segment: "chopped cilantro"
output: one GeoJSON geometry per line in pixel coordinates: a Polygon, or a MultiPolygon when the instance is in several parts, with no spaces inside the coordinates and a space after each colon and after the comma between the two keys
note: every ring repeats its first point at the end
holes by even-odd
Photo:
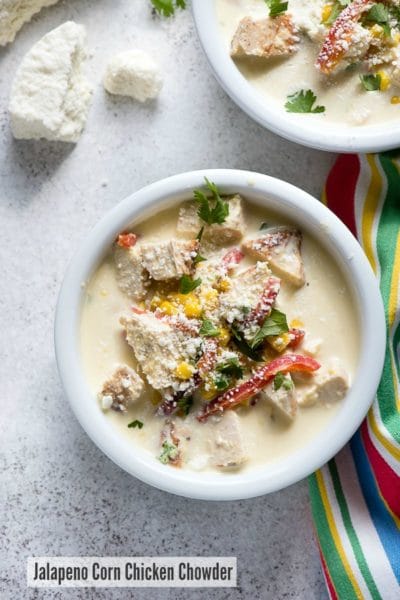
{"type": "Polygon", "coordinates": [[[201,220],[202,220],[209,225],[216,224],[223,224],[229,214],[229,207],[228,202],[222,200],[217,187],[214,183],[205,178],[206,186],[212,195],[209,199],[202,190],[194,190],[194,199],[199,203],[199,207],[197,213],[201,220]],[[215,203],[212,207],[210,204],[210,199],[215,203]]]}
{"type": "Polygon", "coordinates": [[[287,11],[288,5],[288,1],[276,0],[264,0],[267,5],[269,9],[269,16],[273,18],[287,11]]]}
{"type": "Polygon", "coordinates": [[[285,314],[276,309],[272,309],[270,314],[265,320],[263,324],[256,333],[253,339],[250,344],[252,349],[257,348],[263,341],[267,336],[273,336],[282,334],[289,331],[286,316],[285,314]]]}
{"type": "Polygon", "coordinates": [[[199,242],[201,241],[204,231],[204,226],[202,226],[197,235],[196,238],[199,242]]]}
{"type": "Polygon", "coordinates": [[[366,14],[364,18],[364,24],[372,23],[377,24],[381,26],[386,36],[390,37],[391,33],[390,24],[390,14],[388,8],[382,3],[375,3],[366,14]]]}
{"type": "Polygon", "coordinates": [[[363,87],[366,91],[376,91],[380,89],[381,81],[381,76],[377,74],[377,75],[368,74],[366,75],[360,75],[360,80],[363,87]]]}
{"type": "Polygon", "coordinates": [[[171,460],[174,460],[178,455],[178,451],[179,453],[177,446],[168,442],[169,441],[164,441],[162,445],[162,451],[159,457],[158,458],[161,463],[166,464],[171,460]]]}
{"type": "Polygon", "coordinates": [[[238,357],[228,359],[226,362],[217,365],[216,370],[223,374],[240,380],[243,376],[243,369],[239,362],[238,357]]]}
{"type": "Polygon", "coordinates": [[[201,327],[199,333],[204,336],[207,337],[212,337],[219,336],[220,332],[211,321],[207,319],[203,319],[201,327]]]}
{"type": "Polygon", "coordinates": [[[183,275],[180,280],[179,285],[179,290],[181,294],[188,294],[201,285],[202,280],[200,278],[193,280],[190,276],[186,275],[183,275]]]}
{"type": "Polygon", "coordinates": [[[199,254],[197,254],[193,260],[194,264],[196,264],[207,260],[207,259],[199,254]]]}
{"type": "Polygon", "coordinates": [[[232,340],[236,346],[244,355],[253,360],[257,362],[261,362],[262,358],[261,354],[255,349],[250,346],[245,339],[243,333],[234,326],[232,326],[231,329],[233,335],[232,340]]]}
{"type": "Polygon", "coordinates": [[[301,90],[293,94],[287,96],[287,101],[285,104],[286,112],[301,113],[321,113],[325,111],[325,106],[313,106],[316,100],[316,96],[311,89],[307,90],[301,90]]]}
{"type": "Polygon", "coordinates": [[[166,17],[172,16],[175,12],[176,8],[186,9],[186,0],[150,0],[155,10],[160,14],[166,17]]]}
{"type": "Polygon", "coordinates": [[[139,420],[135,419],[135,420],[131,422],[126,426],[129,428],[137,428],[142,429],[144,424],[139,420]]]}
{"type": "Polygon", "coordinates": [[[180,411],[186,416],[188,415],[192,406],[194,401],[192,396],[184,396],[177,401],[177,406],[180,411]]]}
{"type": "Polygon", "coordinates": [[[269,224],[266,222],[262,222],[259,228],[259,230],[264,230],[269,228],[269,224]]]}
{"type": "Polygon", "coordinates": [[[293,387],[293,383],[290,378],[285,376],[282,372],[278,372],[275,376],[273,382],[273,390],[278,391],[282,386],[284,390],[289,391],[294,388],[293,387]]]}
{"type": "Polygon", "coordinates": [[[214,379],[214,384],[218,391],[222,391],[226,390],[229,386],[229,382],[228,378],[222,375],[220,375],[214,379]]]}
{"type": "Polygon", "coordinates": [[[326,26],[331,26],[336,20],[344,8],[350,4],[351,0],[336,0],[332,6],[331,12],[330,12],[328,17],[322,21],[326,26]]]}

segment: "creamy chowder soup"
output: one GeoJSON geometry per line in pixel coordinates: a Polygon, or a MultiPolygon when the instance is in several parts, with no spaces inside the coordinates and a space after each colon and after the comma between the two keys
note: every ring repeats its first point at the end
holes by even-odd
{"type": "Polygon", "coordinates": [[[195,198],[129,226],[119,237],[86,286],[81,321],[81,346],[84,366],[94,400],[118,432],[132,442],[132,454],[138,444],[167,467],[232,472],[274,462],[304,446],[329,425],[351,385],[357,363],[359,338],[357,316],[344,278],[332,259],[314,240],[283,219],[260,208],[241,196],[221,197],[215,185],[208,181],[204,188],[195,192],[195,198]]]}
{"type": "Polygon", "coordinates": [[[218,24],[227,50],[244,76],[265,98],[266,103],[272,103],[289,112],[309,112],[305,119],[318,119],[326,123],[333,122],[346,123],[350,126],[377,123],[400,118],[400,9],[398,0],[376,3],[369,0],[289,0],[286,11],[284,2],[279,3],[276,16],[264,0],[216,0],[218,24]]]}

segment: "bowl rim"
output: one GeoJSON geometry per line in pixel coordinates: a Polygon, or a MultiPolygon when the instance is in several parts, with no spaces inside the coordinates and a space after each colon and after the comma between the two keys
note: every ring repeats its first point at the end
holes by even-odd
{"type": "Polygon", "coordinates": [[[333,152],[378,152],[397,148],[400,144],[400,122],[392,121],[371,125],[348,127],[335,122],[305,121],[304,115],[289,114],[274,104],[267,104],[265,99],[243,76],[228,53],[218,30],[217,17],[215,13],[216,0],[192,0],[192,11],[196,28],[202,47],[217,80],[224,90],[240,108],[263,127],[284,138],[302,145],[321,150],[333,152]]]}
{"type": "Polygon", "coordinates": [[[385,317],[378,285],[369,263],[357,241],[346,227],[327,207],[304,191],[284,181],[254,172],[225,169],[202,169],[173,176],[149,185],[129,196],[105,215],[85,237],[67,269],[58,298],[55,320],[55,353],[61,381],[73,411],[84,429],[95,444],[113,461],[130,474],[147,483],[165,491],[192,498],[212,500],[233,500],[253,497],[281,489],[302,479],[319,468],[334,456],[352,436],[363,420],[374,398],[382,371],[385,352],[385,317]],[[360,321],[360,353],[359,364],[352,388],[330,424],[330,437],[324,430],[295,453],[270,464],[241,473],[229,474],[200,473],[175,469],[167,469],[146,451],[119,434],[100,409],[89,388],[80,359],[80,344],[79,329],[84,286],[120,231],[144,212],[191,197],[192,190],[203,185],[205,176],[214,181],[225,193],[237,192],[249,197],[250,201],[262,204],[299,223],[332,254],[347,279],[359,307],[360,321]]]}

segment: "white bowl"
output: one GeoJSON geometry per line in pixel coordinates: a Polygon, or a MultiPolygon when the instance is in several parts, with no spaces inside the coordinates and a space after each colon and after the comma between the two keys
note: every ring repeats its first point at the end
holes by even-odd
{"type": "Polygon", "coordinates": [[[331,459],[353,435],[367,412],[373,399],[380,379],[385,349],[385,326],[384,313],[377,283],[367,260],[357,241],[337,217],[322,204],[306,193],[288,183],[263,175],[245,171],[220,169],[191,172],[171,177],[148,186],[124,200],[105,216],[86,237],[67,270],[58,301],[55,325],[55,343],[58,368],[68,398],[78,420],[91,438],[107,456],[132,475],[158,488],[188,497],[215,500],[229,500],[252,497],[274,491],[289,485],[305,477],[331,459]],[[79,328],[84,290],[81,283],[88,281],[120,231],[149,210],[156,210],[191,197],[193,189],[203,186],[204,176],[215,182],[224,193],[238,192],[253,202],[286,217],[312,236],[325,248],[341,268],[358,308],[360,318],[361,352],[353,386],[326,430],[295,453],[268,465],[241,473],[196,473],[181,469],[167,468],[145,450],[120,435],[100,409],[97,401],[87,384],[81,359],[79,328]]]}
{"type": "Polygon", "coordinates": [[[218,81],[235,103],[239,105],[247,114],[266,128],[283,137],[303,145],[334,152],[376,152],[396,148],[400,145],[400,121],[350,127],[349,125],[309,119],[302,115],[288,113],[273,102],[269,103],[243,76],[231,58],[218,26],[216,10],[216,0],[192,0],[192,7],[195,23],[202,46],[218,81]]]}

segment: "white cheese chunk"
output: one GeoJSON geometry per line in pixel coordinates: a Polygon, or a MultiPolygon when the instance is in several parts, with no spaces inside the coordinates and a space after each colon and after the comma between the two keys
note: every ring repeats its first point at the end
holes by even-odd
{"type": "Polygon", "coordinates": [[[113,56],[107,65],[103,81],[104,86],[107,91],[112,94],[127,96],[131,97],[141,102],[156,98],[161,90],[163,83],[159,68],[153,58],[145,52],[138,49],[121,52],[113,56]]]}
{"type": "Polygon", "coordinates": [[[42,8],[50,6],[57,3],[59,0],[0,0],[0,46],[3,46],[13,41],[17,33],[25,23],[29,21],[35,13],[39,12],[42,8]]]}
{"type": "Polygon", "coordinates": [[[68,142],[77,142],[85,124],[91,98],[91,86],[83,76],[82,67],[85,56],[84,44],[86,36],[85,27],[70,21],[51,31],[35,44],[25,56],[17,71],[12,88],[9,108],[13,135],[18,139],[44,139],[68,142]]]}

